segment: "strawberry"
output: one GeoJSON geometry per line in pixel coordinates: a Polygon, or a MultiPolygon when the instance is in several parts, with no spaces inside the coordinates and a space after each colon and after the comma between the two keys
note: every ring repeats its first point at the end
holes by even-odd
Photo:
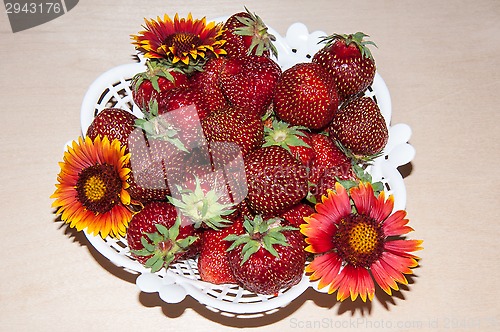
{"type": "Polygon", "coordinates": [[[300,126],[292,126],[282,121],[274,120],[270,127],[264,126],[265,140],[263,147],[275,145],[283,147],[304,165],[308,166],[314,158],[314,152],[311,146],[311,140],[306,127],[300,126]]]}
{"type": "Polygon", "coordinates": [[[199,239],[192,224],[183,222],[177,214],[176,208],[168,202],[152,202],[145,205],[143,209],[132,217],[127,232],[127,242],[131,251],[131,255],[153,272],[158,272],[161,268],[166,267],[189,254],[194,242],[199,239]]]}
{"type": "Polygon", "coordinates": [[[183,165],[187,150],[178,136],[178,130],[170,125],[163,115],[158,116],[156,106],[151,109],[151,112],[145,114],[145,118],[136,120],[136,126],[138,126],[129,136],[128,141],[128,145],[131,156],[130,160],[131,168],[128,181],[130,186],[129,191],[132,198],[144,203],[153,200],[166,200],[166,196],[170,194],[169,182],[177,183],[182,180],[183,173],[183,165]]]}
{"type": "Polygon", "coordinates": [[[135,122],[137,117],[131,113],[118,108],[106,108],[97,114],[88,128],[86,134],[88,136],[93,140],[98,136],[102,137],[107,136],[110,141],[118,139],[122,145],[127,145],[128,138],[130,134],[135,128],[135,122]]]}
{"type": "Polygon", "coordinates": [[[331,138],[341,144],[354,158],[371,159],[380,153],[387,143],[388,137],[388,129],[384,118],[374,100],[368,97],[359,97],[346,104],[334,117],[328,129],[331,138]]]}
{"type": "Polygon", "coordinates": [[[234,14],[228,18],[224,25],[224,31],[221,38],[227,42],[223,45],[228,57],[237,57],[243,55],[247,55],[270,56],[271,52],[277,58],[277,51],[273,43],[276,39],[274,35],[270,34],[267,27],[263,21],[259,16],[245,8],[246,12],[241,12],[234,14]]]}
{"type": "Polygon", "coordinates": [[[160,95],[164,92],[176,87],[183,86],[188,84],[188,77],[184,74],[168,68],[154,61],[146,61],[147,67],[147,71],[136,74],[133,78],[131,84],[132,96],[135,103],[143,112],[149,112],[149,105],[152,100],[158,100],[160,95]]]}
{"type": "Polygon", "coordinates": [[[205,106],[203,98],[199,90],[192,86],[182,86],[173,88],[159,95],[158,114],[163,114],[189,106],[194,105],[197,111],[198,117],[200,119],[204,118],[211,111],[205,106]]]}
{"type": "Polygon", "coordinates": [[[231,142],[236,144],[240,147],[242,155],[245,156],[262,145],[264,128],[261,119],[253,113],[238,107],[228,107],[228,108],[213,112],[201,121],[202,128],[208,142],[231,142]]]}
{"type": "Polygon", "coordinates": [[[201,280],[213,283],[214,284],[223,284],[228,283],[233,284],[237,283],[230,268],[227,253],[230,243],[223,239],[232,234],[239,235],[244,233],[242,217],[233,222],[231,226],[218,230],[205,230],[201,235],[201,245],[197,263],[198,270],[201,280]]]}
{"type": "Polygon", "coordinates": [[[226,57],[210,58],[201,71],[196,72],[190,79],[192,87],[199,92],[200,95],[201,105],[207,114],[211,112],[226,108],[229,105],[220,87],[219,81],[221,69],[226,61],[226,57]]]}
{"type": "Polygon", "coordinates": [[[157,119],[169,126],[177,131],[177,137],[187,150],[199,145],[203,138],[203,132],[201,126],[200,120],[207,116],[209,112],[203,104],[199,90],[192,87],[185,86],[172,89],[161,95],[158,107],[158,112],[149,118],[154,120],[156,115],[160,115],[157,119]]]}
{"type": "Polygon", "coordinates": [[[320,129],[326,127],[333,117],[338,107],[338,99],[333,78],[322,66],[314,63],[299,63],[284,71],[276,88],[273,107],[278,117],[291,125],[302,126],[313,129],[320,129]]]}
{"type": "Polygon", "coordinates": [[[374,60],[368,45],[372,45],[377,46],[371,41],[365,41],[364,38],[369,36],[361,32],[356,32],[358,33],[345,35],[336,34],[326,37],[321,41],[327,44],[313,56],[312,62],[322,65],[334,77],[338,93],[341,101],[344,101],[364,91],[373,81],[376,69],[374,60]]]}
{"type": "Polygon", "coordinates": [[[148,139],[142,130],[136,129],[131,134],[129,138],[129,150],[131,154],[130,162],[131,166],[131,171],[128,179],[130,196],[135,200],[145,203],[155,200],[160,200],[164,201],[171,192],[169,186],[169,180],[173,181],[174,178],[183,176],[183,170],[182,166],[185,154],[169,142],[155,139],[148,139]]]}
{"type": "Polygon", "coordinates": [[[315,158],[310,167],[309,181],[316,184],[319,182],[320,178],[329,172],[348,172],[351,167],[351,161],[348,156],[345,155],[340,148],[336,146],[332,140],[326,135],[319,133],[313,133],[311,136],[311,144],[315,154],[315,158]]]}
{"type": "Polygon", "coordinates": [[[241,56],[234,58],[229,58],[221,69],[220,76],[220,86],[224,95],[230,104],[234,107],[246,109],[260,117],[264,115],[267,109],[271,104],[277,83],[281,74],[281,69],[275,61],[269,58],[262,56],[241,56]]]}
{"type": "Polygon", "coordinates": [[[311,200],[317,202],[321,201],[321,196],[326,194],[327,190],[328,189],[336,188],[334,185],[338,178],[343,180],[352,179],[354,176],[352,172],[351,159],[344,154],[341,149],[337,147],[329,137],[319,133],[311,134],[311,139],[312,147],[315,153],[315,158],[311,164],[309,176],[311,200]]]}
{"type": "Polygon", "coordinates": [[[284,219],[293,226],[298,227],[304,223],[304,218],[309,216],[316,211],[314,209],[311,205],[304,203],[299,203],[279,213],[279,217],[284,219]]]}
{"type": "Polygon", "coordinates": [[[245,233],[241,235],[229,235],[224,240],[232,242],[228,250],[229,265],[236,280],[240,286],[254,293],[270,295],[276,295],[280,290],[297,284],[302,279],[306,258],[303,236],[297,228],[283,225],[280,218],[265,219],[258,215],[254,219],[245,218],[244,223],[245,233]]]}
{"type": "Polygon", "coordinates": [[[301,201],[307,194],[307,169],[287,151],[283,148],[279,146],[260,147],[245,157],[245,171],[247,179],[248,193],[247,200],[251,209],[256,213],[271,214],[285,209],[301,201]]]}

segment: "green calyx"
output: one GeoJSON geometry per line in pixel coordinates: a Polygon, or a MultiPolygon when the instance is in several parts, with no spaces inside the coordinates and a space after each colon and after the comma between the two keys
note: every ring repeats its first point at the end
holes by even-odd
{"type": "Polygon", "coordinates": [[[135,122],[135,126],[141,129],[145,132],[148,139],[153,139],[166,141],[174,145],[178,149],[185,152],[189,152],[188,151],[182,142],[178,137],[179,130],[169,123],[166,116],[162,116],[158,114],[158,104],[156,100],[152,100],[149,105],[149,112],[144,112],[144,118],[138,118],[135,122]]]}
{"type": "Polygon", "coordinates": [[[353,153],[353,152],[339,141],[340,140],[335,139],[334,141],[337,146],[345,155],[351,159],[354,164],[371,165],[373,162],[373,160],[379,157],[383,154],[383,151],[370,155],[361,155],[353,153]]]}
{"type": "Polygon", "coordinates": [[[147,233],[141,239],[141,244],[143,245],[143,249],[139,250],[130,250],[133,254],[144,257],[151,256],[145,263],[145,267],[150,268],[153,273],[158,272],[161,268],[169,266],[174,260],[177,254],[184,252],[188,249],[190,245],[196,241],[199,238],[195,236],[189,236],[182,239],[178,239],[181,220],[178,217],[174,225],[169,229],[163,225],[159,224],[155,225],[157,232],[147,233]]]}
{"type": "Polygon", "coordinates": [[[220,202],[223,196],[222,191],[217,188],[217,184],[215,183],[212,189],[205,192],[201,187],[199,179],[195,178],[196,185],[194,190],[184,189],[179,186],[177,186],[180,193],[180,199],[169,196],[167,197],[170,203],[171,203],[179,209],[181,213],[192,220],[196,229],[204,225],[216,230],[229,226],[232,222],[222,217],[229,215],[235,211],[232,204],[225,204],[220,202]]]}
{"type": "Polygon", "coordinates": [[[235,34],[243,36],[248,36],[252,37],[252,42],[250,46],[247,54],[250,56],[255,49],[255,55],[262,56],[264,52],[268,50],[277,58],[278,54],[276,47],[273,43],[276,39],[274,35],[273,35],[268,32],[268,28],[260,17],[254,13],[252,13],[245,7],[246,12],[248,13],[249,17],[238,16],[237,20],[244,25],[235,29],[235,34]]]}
{"type": "Polygon", "coordinates": [[[291,153],[290,146],[297,147],[301,146],[311,148],[306,142],[299,138],[299,136],[304,137],[307,135],[302,131],[309,129],[302,126],[291,126],[285,122],[281,121],[273,120],[272,124],[272,128],[264,127],[265,141],[262,147],[266,147],[276,145],[282,147],[291,153]]]}
{"type": "Polygon", "coordinates": [[[157,60],[159,63],[169,69],[177,71],[191,77],[194,73],[198,72],[203,71],[204,66],[210,57],[206,56],[205,57],[199,56],[194,60],[190,60],[188,64],[181,61],[174,62],[170,59],[164,58],[157,60]]]}
{"type": "Polygon", "coordinates": [[[384,190],[384,185],[381,181],[373,182],[372,176],[367,172],[365,168],[358,164],[353,164],[352,167],[354,173],[357,179],[349,180],[342,180],[337,177],[336,180],[338,182],[347,190],[349,190],[354,187],[358,186],[360,182],[366,183],[370,183],[373,189],[376,196],[380,193],[380,191],[384,190]]]}
{"type": "Polygon", "coordinates": [[[338,40],[343,40],[347,46],[354,44],[359,50],[363,58],[368,58],[373,60],[373,57],[368,45],[377,46],[373,41],[365,40],[365,38],[370,36],[362,32],[357,32],[353,34],[332,34],[331,36],[327,36],[322,38],[319,43],[324,43],[328,46],[332,44],[338,40]]]}
{"type": "Polygon", "coordinates": [[[257,215],[253,219],[245,217],[243,225],[247,233],[241,235],[231,234],[223,239],[227,241],[233,241],[233,242],[226,251],[230,251],[243,244],[242,253],[242,259],[240,265],[242,265],[255,253],[261,248],[263,248],[276,257],[279,258],[279,254],[274,247],[275,245],[284,246],[290,246],[282,232],[285,231],[298,230],[298,228],[291,226],[281,226],[281,218],[272,218],[264,220],[261,215],[257,215]]]}
{"type": "Polygon", "coordinates": [[[132,86],[135,91],[137,91],[142,83],[146,80],[150,81],[154,90],[158,92],[161,92],[158,81],[159,78],[162,77],[170,81],[175,83],[175,79],[171,73],[172,69],[164,65],[157,61],[147,60],[146,63],[147,69],[145,72],[139,73],[134,76],[132,86]]]}

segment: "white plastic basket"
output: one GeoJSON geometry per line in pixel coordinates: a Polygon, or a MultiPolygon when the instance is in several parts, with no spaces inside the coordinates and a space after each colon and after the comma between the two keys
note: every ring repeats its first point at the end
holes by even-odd
{"type": "MultiPolygon", "coordinates": [[[[178,262],[167,270],[163,269],[157,273],[151,273],[131,256],[125,239],[102,238],[85,233],[90,243],[105,257],[117,266],[137,275],[136,283],[141,291],[149,293],[157,292],[162,300],[168,303],[179,303],[188,295],[212,310],[230,316],[246,318],[273,313],[290,303],[309,287],[317,290],[317,283],[310,281],[305,274],[300,283],[294,286],[280,291],[277,295],[267,296],[252,293],[235,285],[216,285],[201,281],[198,273],[196,260],[190,259],[178,262]]],[[[404,124],[390,125],[392,108],[389,92],[385,83],[380,75],[376,73],[375,80],[365,94],[375,99],[389,127],[389,140],[382,155],[375,160],[369,171],[375,181],[382,181],[386,187],[386,192],[394,195],[396,209],[404,209],[406,202],[406,191],[403,179],[397,168],[411,161],[415,154],[414,148],[407,143],[411,135],[411,128],[404,124]]],[[[135,74],[144,70],[145,66],[142,59],[140,62],[122,65],[111,69],[101,75],[92,83],[84,97],[81,110],[81,126],[84,134],[94,118],[99,112],[108,107],[122,108],[140,117],[142,113],[133,102],[130,87],[131,79],[135,74]]],[[[269,29],[276,38],[275,44],[279,53],[278,63],[284,70],[300,62],[309,62],[314,54],[321,46],[318,42],[326,33],[319,31],[310,33],[303,23],[295,23],[289,27],[284,38],[274,30],[269,29]]],[[[226,17],[214,19],[214,21],[224,21],[226,17]]]]}

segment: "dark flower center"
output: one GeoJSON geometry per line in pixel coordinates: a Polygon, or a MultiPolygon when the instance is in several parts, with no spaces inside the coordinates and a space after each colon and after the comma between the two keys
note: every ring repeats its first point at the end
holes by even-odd
{"type": "Polygon", "coordinates": [[[359,266],[369,268],[373,262],[375,262],[383,252],[384,236],[381,226],[376,220],[364,215],[351,214],[342,219],[333,240],[339,256],[346,262],[356,267],[359,266]]]}
{"type": "Polygon", "coordinates": [[[120,194],[122,187],[122,182],[118,174],[113,166],[106,164],[96,164],[96,165],[86,168],[80,172],[76,186],[77,195],[78,199],[86,209],[90,210],[96,214],[101,213],[105,213],[112,209],[120,200],[119,194],[120,194]]]}
{"type": "Polygon", "coordinates": [[[168,49],[172,49],[174,53],[178,54],[182,54],[187,53],[201,45],[201,39],[197,35],[187,32],[179,32],[169,35],[165,40],[165,44],[168,49]]]}

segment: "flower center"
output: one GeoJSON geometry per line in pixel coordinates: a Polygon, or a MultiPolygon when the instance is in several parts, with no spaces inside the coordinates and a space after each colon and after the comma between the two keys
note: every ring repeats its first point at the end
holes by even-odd
{"type": "Polygon", "coordinates": [[[174,52],[178,54],[180,53],[183,54],[187,53],[201,45],[201,39],[197,35],[187,32],[180,32],[169,35],[165,40],[165,45],[174,52]]]}
{"type": "Polygon", "coordinates": [[[384,236],[381,226],[373,219],[367,216],[351,214],[342,220],[338,227],[337,232],[333,240],[336,245],[338,255],[346,262],[354,266],[361,266],[366,268],[370,267],[373,262],[378,259],[383,250],[384,236]]]}
{"type": "Polygon", "coordinates": [[[95,214],[108,212],[110,210],[120,201],[119,195],[122,188],[122,183],[120,178],[113,166],[106,164],[96,164],[96,165],[86,168],[80,172],[76,186],[77,195],[78,199],[85,208],[95,213],[95,214]]]}

